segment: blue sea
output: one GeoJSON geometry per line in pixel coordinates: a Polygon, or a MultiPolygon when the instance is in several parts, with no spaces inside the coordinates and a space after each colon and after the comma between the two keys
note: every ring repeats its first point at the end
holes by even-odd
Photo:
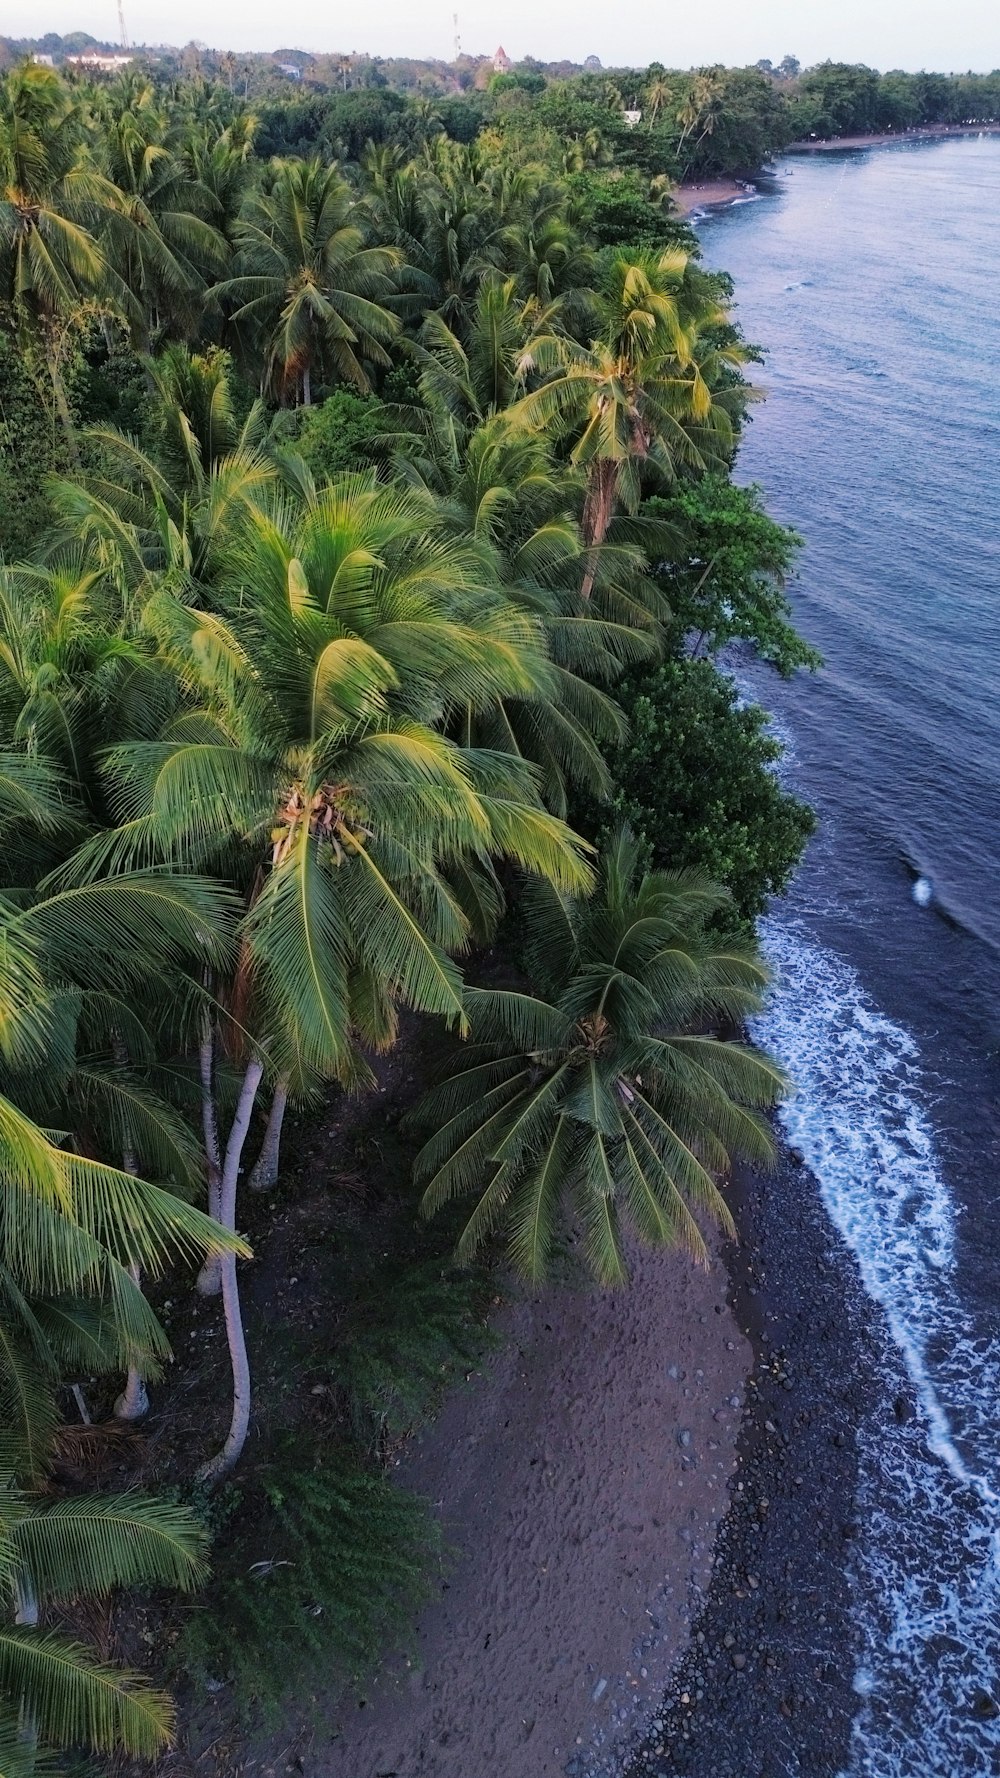
{"type": "Polygon", "coordinates": [[[755,380],[767,391],[740,454],[739,479],[763,484],[771,511],[808,539],[792,594],[798,626],[825,655],[825,669],[787,686],[756,668],[750,680],[790,747],[783,770],[819,810],[822,825],[792,892],[771,911],[764,938],[778,983],[756,1034],[788,1064],[798,1088],[784,1115],[788,1137],[804,1151],[831,1221],[855,1254],[884,1347],[885,1401],[860,1430],[863,1473],[851,1586],[863,1653],[854,1676],[859,1709],[845,1778],[996,1778],[1000,1763],[1000,663],[1000,138],[973,136],[784,160],[753,200],[699,223],[705,260],[733,274],[742,328],[768,355],[755,380]],[[892,1403],[915,1402],[915,1417],[901,1421],[892,1403]]]}

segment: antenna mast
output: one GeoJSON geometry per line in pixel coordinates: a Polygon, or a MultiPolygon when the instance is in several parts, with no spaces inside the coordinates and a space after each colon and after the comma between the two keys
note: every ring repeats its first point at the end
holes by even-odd
{"type": "Polygon", "coordinates": [[[454,58],[457,62],[461,54],[461,42],[459,28],[459,19],[456,11],[453,15],[454,36],[453,40],[454,58]]]}
{"type": "Polygon", "coordinates": [[[120,33],[120,39],[121,45],[124,50],[128,50],[130,46],[125,20],[124,7],[123,0],[118,0],[118,14],[120,33]]]}

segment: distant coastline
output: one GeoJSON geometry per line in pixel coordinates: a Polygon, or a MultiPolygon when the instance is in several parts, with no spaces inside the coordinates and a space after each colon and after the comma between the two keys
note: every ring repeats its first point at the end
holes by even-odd
{"type": "MultiPolygon", "coordinates": [[[[913,142],[926,142],[948,138],[1000,133],[1000,121],[962,124],[930,124],[899,131],[863,133],[835,137],[794,141],[780,151],[781,155],[810,155],[841,152],[913,142]]],[[[757,194],[757,185],[751,180],[739,180],[729,176],[682,183],[671,192],[673,204],[681,216],[688,219],[697,213],[721,210],[757,194]]]]}
{"type": "Polygon", "coordinates": [[[1000,121],[962,124],[929,124],[898,131],[850,135],[813,140],[809,139],[792,142],[781,151],[783,155],[826,153],[913,141],[929,141],[951,136],[994,134],[1000,132],[1000,121]]]}

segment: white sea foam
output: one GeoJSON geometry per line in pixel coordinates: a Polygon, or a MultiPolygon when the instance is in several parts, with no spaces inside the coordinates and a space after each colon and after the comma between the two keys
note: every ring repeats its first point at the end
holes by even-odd
{"type": "Polygon", "coordinates": [[[1000,1621],[1000,1426],[1000,1324],[984,1333],[962,1304],[956,1256],[956,1206],[944,1179],[926,1106],[928,1086],[913,1039],[874,1005],[851,967],[791,925],[769,921],[762,936],[780,983],[754,1034],[787,1065],[798,1089],[783,1113],[784,1127],[818,1180],[828,1214],[856,1256],[864,1288],[884,1310],[887,1395],[915,1392],[920,1410],[909,1424],[898,1424],[891,1410],[861,1432],[860,1536],[853,1579],[864,1648],[854,1685],[861,1699],[847,1778],[993,1778],[1000,1769],[1000,1721],[982,1716],[982,1705],[996,1692],[1000,1621]]]}

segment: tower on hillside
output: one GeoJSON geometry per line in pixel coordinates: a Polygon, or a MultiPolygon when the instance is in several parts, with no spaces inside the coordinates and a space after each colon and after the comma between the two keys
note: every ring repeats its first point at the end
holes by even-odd
{"type": "Polygon", "coordinates": [[[510,59],[507,55],[502,45],[500,45],[495,52],[493,59],[493,67],[496,72],[505,72],[509,71],[512,65],[510,59]]]}

